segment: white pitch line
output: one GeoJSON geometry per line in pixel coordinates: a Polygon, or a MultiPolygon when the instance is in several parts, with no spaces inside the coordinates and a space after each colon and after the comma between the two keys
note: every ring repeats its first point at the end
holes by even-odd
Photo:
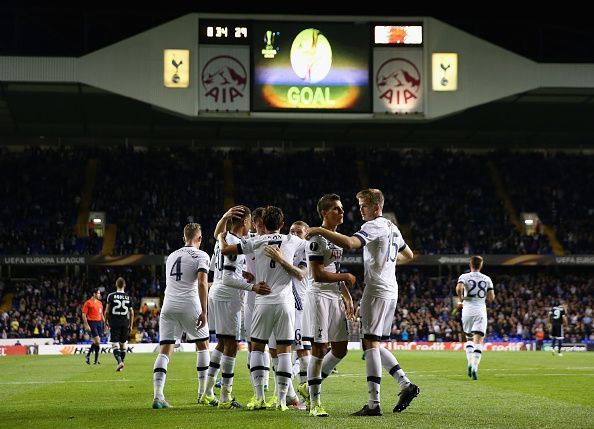
{"type": "MultiPolygon", "coordinates": [[[[538,372],[538,374],[530,373],[512,373],[509,371],[528,371],[559,370],[559,368],[553,367],[542,367],[540,368],[489,368],[481,369],[481,372],[492,371],[505,372],[501,374],[495,374],[496,377],[518,377],[539,375],[540,376],[594,376],[594,373],[581,373],[577,374],[565,373],[544,373],[538,372]]],[[[0,382],[0,385],[25,385],[48,384],[92,383],[132,382],[136,380],[123,379],[103,380],[71,380],[41,381],[24,381],[0,382]]],[[[435,377],[434,373],[441,374],[448,374],[455,375],[451,371],[445,370],[430,370],[426,371],[408,371],[408,374],[412,374],[427,377],[435,377]]],[[[357,373],[332,374],[330,378],[338,377],[353,378],[365,377],[365,372],[357,373]]],[[[566,370],[593,370],[594,367],[567,367],[566,370]]],[[[168,378],[169,381],[178,381],[186,379],[176,379],[168,378]]]]}
{"type": "MultiPolygon", "coordinates": [[[[570,376],[581,377],[585,376],[588,377],[594,377],[594,374],[578,374],[558,373],[541,373],[536,375],[541,376],[545,376],[566,377],[572,377],[570,376]]],[[[496,377],[505,377],[526,376],[534,376],[534,374],[523,374],[519,373],[521,374],[495,374],[496,377]]]]}
{"type": "MultiPolygon", "coordinates": [[[[100,383],[123,382],[132,382],[135,380],[123,379],[117,379],[113,380],[67,380],[45,381],[24,381],[4,382],[0,382],[0,385],[23,385],[46,384],[60,384],[83,383],[100,383]]],[[[175,381],[186,380],[184,379],[169,379],[167,380],[175,381]]]]}
{"type": "MultiPolygon", "coordinates": [[[[554,367],[510,367],[506,368],[480,368],[481,372],[490,371],[498,371],[502,372],[517,371],[531,371],[554,370],[594,370],[594,367],[568,367],[564,368],[554,367]]],[[[437,373],[451,373],[451,370],[424,370],[422,371],[407,371],[407,373],[414,374],[437,373]]]]}

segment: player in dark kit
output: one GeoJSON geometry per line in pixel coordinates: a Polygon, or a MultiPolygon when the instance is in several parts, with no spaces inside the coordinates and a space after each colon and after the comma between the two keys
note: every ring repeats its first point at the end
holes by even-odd
{"type": "Polygon", "coordinates": [[[115,371],[121,371],[124,367],[124,363],[126,352],[126,345],[132,326],[134,318],[134,313],[130,296],[124,290],[126,284],[124,279],[120,277],[116,281],[116,287],[117,291],[109,294],[107,298],[107,302],[105,314],[105,319],[106,325],[111,329],[111,340],[113,347],[113,353],[118,364],[115,371]]]}
{"type": "Polygon", "coordinates": [[[563,305],[559,303],[559,305],[553,307],[550,312],[550,319],[552,327],[551,329],[552,347],[552,352],[555,356],[555,348],[556,342],[558,347],[557,355],[562,356],[561,350],[562,342],[564,337],[563,332],[563,328],[567,326],[567,318],[565,309],[563,305]]]}

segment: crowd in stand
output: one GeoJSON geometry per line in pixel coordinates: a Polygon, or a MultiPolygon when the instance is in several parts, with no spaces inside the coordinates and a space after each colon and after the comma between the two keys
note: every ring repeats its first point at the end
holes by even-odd
{"type": "MultiPolygon", "coordinates": [[[[103,269],[88,278],[84,275],[67,277],[50,277],[15,284],[12,309],[0,314],[0,338],[45,338],[54,343],[75,343],[89,341],[88,333],[84,331],[81,318],[82,303],[89,298],[91,286],[105,287],[103,299],[114,290],[115,277],[122,275],[127,279],[127,291],[133,299],[136,315],[132,340],[138,342],[158,342],[158,312],[140,304],[143,297],[162,297],[164,286],[160,273],[154,273],[148,268],[136,267],[131,269],[119,270],[103,269]]],[[[548,331],[550,308],[560,302],[566,302],[570,327],[566,330],[566,339],[573,342],[594,341],[592,310],[594,306],[594,277],[591,273],[562,275],[531,269],[521,273],[491,273],[497,300],[488,306],[489,324],[486,341],[533,340],[538,330],[548,331]]],[[[464,341],[461,325],[460,314],[452,315],[454,300],[452,296],[457,276],[432,277],[424,274],[422,269],[411,267],[399,268],[398,277],[400,291],[398,304],[392,327],[392,341],[464,341]]],[[[356,305],[361,297],[363,287],[359,284],[351,290],[356,305]]],[[[357,340],[358,324],[352,323],[353,339],[357,340]]]]}
{"type": "Polygon", "coordinates": [[[158,342],[158,313],[140,305],[142,296],[162,296],[164,288],[157,276],[153,275],[150,269],[143,267],[117,271],[110,269],[102,270],[88,278],[85,273],[75,276],[50,276],[28,281],[20,281],[12,285],[14,292],[10,311],[0,313],[0,338],[50,338],[54,343],[67,344],[90,341],[88,332],[84,330],[81,314],[83,304],[91,295],[92,287],[104,288],[102,299],[104,305],[108,293],[115,291],[115,280],[119,274],[128,279],[126,290],[131,297],[137,315],[133,333],[137,342],[158,342]]]}
{"type": "Polygon", "coordinates": [[[499,176],[517,211],[536,212],[544,223],[551,227],[567,253],[594,253],[594,231],[589,227],[594,217],[594,188],[586,185],[594,181],[591,155],[495,152],[475,154],[461,152],[347,148],[326,150],[313,149],[289,152],[250,150],[223,151],[204,148],[163,148],[147,149],[112,147],[103,149],[74,149],[44,150],[29,147],[22,152],[3,151],[0,163],[0,254],[96,254],[102,249],[99,237],[77,238],[73,233],[80,202],[88,159],[98,159],[98,166],[89,209],[106,213],[107,223],[117,225],[114,254],[167,254],[181,243],[180,231],[187,222],[198,221],[205,232],[204,250],[211,252],[214,242],[210,234],[227,201],[244,204],[252,208],[267,204],[277,205],[285,211],[287,221],[302,220],[312,224],[320,223],[315,207],[322,193],[333,192],[341,195],[345,209],[345,222],[339,229],[350,234],[361,224],[355,193],[365,186],[382,188],[386,197],[385,212],[394,212],[407,240],[417,254],[502,254],[551,253],[549,239],[539,230],[532,237],[521,234],[512,225],[494,183],[493,170],[499,176]]]}
{"type": "Polygon", "coordinates": [[[582,254],[593,253],[594,233],[592,226],[594,218],[594,188],[588,184],[594,183],[594,170],[591,156],[579,156],[553,152],[528,152],[520,155],[513,153],[501,153],[494,161],[498,168],[506,173],[503,177],[519,212],[536,212],[543,223],[555,229],[557,237],[567,253],[582,254]]]}
{"type": "MultiPolygon", "coordinates": [[[[168,254],[183,244],[181,233],[185,224],[192,222],[200,222],[205,232],[212,231],[222,212],[224,196],[222,159],[221,155],[209,150],[192,151],[182,148],[175,150],[166,150],[146,152],[138,152],[122,149],[115,152],[101,152],[99,160],[99,172],[93,195],[92,210],[106,211],[107,223],[117,224],[117,236],[115,254],[121,255],[132,254],[168,254]],[[129,180],[133,171],[134,182],[129,180]]],[[[210,252],[214,246],[214,240],[205,235],[204,248],[210,252]]]]}
{"type": "MultiPolygon", "coordinates": [[[[340,194],[346,215],[339,230],[350,235],[362,224],[354,193],[365,186],[382,188],[386,197],[384,213],[394,213],[409,245],[419,254],[503,254],[550,253],[551,245],[540,229],[532,236],[523,235],[513,227],[502,202],[501,190],[494,185],[497,175],[517,211],[536,212],[543,223],[553,228],[566,253],[594,254],[594,187],[586,185],[594,182],[591,156],[546,152],[470,154],[462,152],[371,149],[307,150],[289,152],[174,148],[143,149],[113,148],[99,149],[55,149],[25,148],[19,152],[0,150],[0,254],[61,254],[90,255],[99,253],[102,243],[95,233],[84,239],[74,235],[88,159],[97,159],[97,172],[88,209],[106,212],[107,223],[118,225],[114,254],[167,254],[182,245],[181,232],[187,222],[200,222],[203,227],[203,249],[211,254],[214,243],[211,234],[227,200],[254,208],[266,204],[278,205],[285,212],[286,226],[297,219],[319,226],[316,202],[325,191],[340,194]]],[[[496,303],[490,305],[488,339],[532,339],[538,330],[546,329],[549,308],[560,298],[568,305],[571,325],[567,335],[570,340],[592,340],[592,277],[587,275],[559,275],[543,270],[536,273],[495,274],[496,303]]],[[[0,291],[15,290],[12,308],[0,314],[0,338],[41,337],[60,343],[75,343],[88,340],[80,315],[81,305],[90,295],[90,287],[101,286],[112,292],[116,272],[102,269],[88,277],[84,275],[53,276],[1,285],[0,291]]],[[[452,314],[454,278],[431,277],[419,269],[408,267],[399,270],[400,296],[392,331],[393,340],[462,340],[460,320],[452,314]]],[[[140,305],[142,297],[161,296],[165,285],[158,270],[133,267],[123,273],[137,310],[134,333],[137,342],[158,342],[158,312],[140,305]]],[[[357,302],[362,294],[361,284],[351,291],[357,302]]]]}
{"type": "MultiPolygon", "coordinates": [[[[488,305],[488,318],[487,341],[534,340],[538,330],[549,331],[549,310],[561,302],[566,303],[568,310],[569,326],[565,334],[566,340],[573,342],[594,341],[592,318],[594,281],[592,275],[554,275],[538,272],[519,274],[492,274],[496,298],[494,303],[488,305]]],[[[433,339],[437,341],[465,341],[460,318],[462,314],[452,315],[453,303],[450,294],[457,280],[453,277],[450,281],[428,278],[422,275],[421,271],[414,270],[400,276],[399,282],[401,289],[396,315],[394,319],[392,334],[395,339],[433,339]]]]}
{"type": "Polygon", "coordinates": [[[66,150],[50,151],[33,147],[24,149],[24,152],[11,152],[0,149],[0,254],[65,254],[82,253],[94,249],[85,249],[83,244],[78,242],[73,233],[73,227],[76,221],[76,210],[80,198],[79,193],[83,184],[80,179],[85,168],[86,153],[66,150]]]}

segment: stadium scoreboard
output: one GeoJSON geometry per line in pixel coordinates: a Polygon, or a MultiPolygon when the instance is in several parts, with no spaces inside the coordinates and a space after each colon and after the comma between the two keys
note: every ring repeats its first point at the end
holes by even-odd
{"type": "Polygon", "coordinates": [[[231,44],[242,45],[249,44],[249,38],[251,31],[251,23],[248,21],[222,20],[199,20],[199,40],[200,44],[231,44]]]}
{"type": "Polygon", "coordinates": [[[423,55],[424,22],[400,20],[387,22],[255,20],[200,18],[198,22],[199,60],[199,110],[203,112],[253,112],[257,113],[290,112],[365,113],[423,114],[424,79],[423,55]]]}

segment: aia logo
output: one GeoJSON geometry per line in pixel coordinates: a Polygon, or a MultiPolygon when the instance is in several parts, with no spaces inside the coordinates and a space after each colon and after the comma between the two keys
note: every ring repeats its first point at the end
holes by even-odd
{"type": "Polygon", "coordinates": [[[421,78],[419,70],[411,61],[401,58],[393,58],[383,63],[378,69],[375,80],[380,99],[389,106],[396,107],[404,107],[416,101],[420,90],[421,78]]]}
{"type": "Polygon", "coordinates": [[[202,84],[206,91],[204,96],[211,97],[215,102],[230,103],[234,102],[237,97],[243,98],[247,82],[247,73],[245,67],[237,59],[227,55],[221,55],[212,58],[207,62],[202,71],[201,78],[202,84]]]}

